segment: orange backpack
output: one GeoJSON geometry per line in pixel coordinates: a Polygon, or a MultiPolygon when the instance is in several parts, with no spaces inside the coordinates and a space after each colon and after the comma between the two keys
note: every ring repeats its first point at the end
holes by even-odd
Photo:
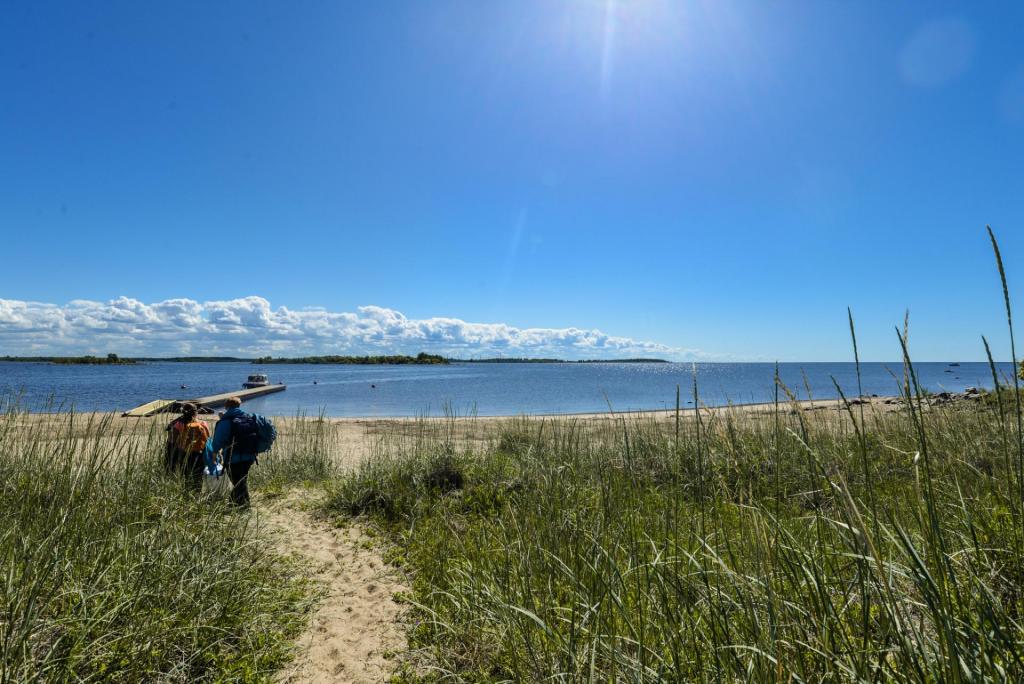
{"type": "Polygon", "coordinates": [[[209,437],[209,430],[205,423],[198,421],[193,421],[186,424],[178,423],[174,426],[177,432],[175,443],[176,447],[182,451],[189,454],[203,452],[209,437]]]}

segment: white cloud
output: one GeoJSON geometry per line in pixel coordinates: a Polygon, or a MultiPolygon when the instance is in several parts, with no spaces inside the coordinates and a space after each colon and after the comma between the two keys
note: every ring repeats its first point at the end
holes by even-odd
{"type": "Polygon", "coordinates": [[[112,352],[124,355],[255,355],[296,356],[322,354],[411,353],[423,351],[461,357],[479,356],[550,356],[573,359],[648,356],[682,359],[708,358],[704,353],[657,343],[608,335],[596,329],[564,328],[518,328],[502,323],[473,323],[453,318],[411,319],[395,310],[377,306],[360,306],[355,313],[306,308],[296,311],[283,307],[273,308],[268,300],[257,296],[201,303],[187,299],[175,299],[149,304],[124,296],[107,302],[75,300],[64,305],[0,299],[0,354],[17,355],[104,354],[112,352]]]}

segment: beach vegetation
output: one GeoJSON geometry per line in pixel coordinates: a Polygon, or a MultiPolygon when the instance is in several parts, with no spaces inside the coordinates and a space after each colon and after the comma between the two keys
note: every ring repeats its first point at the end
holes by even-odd
{"type": "Polygon", "coordinates": [[[14,404],[0,402],[0,655],[0,681],[144,682],[267,681],[292,656],[292,641],[304,625],[313,592],[297,563],[277,555],[258,536],[255,521],[217,501],[202,501],[185,491],[180,480],[161,473],[163,434],[157,422],[149,435],[129,434],[114,417],[59,412],[29,431],[27,418],[14,404]]]}
{"type": "Polygon", "coordinates": [[[383,449],[335,484],[325,506],[333,516],[360,516],[383,531],[412,580],[413,647],[426,650],[446,676],[469,681],[605,680],[610,681],[959,681],[1017,681],[1024,677],[1024,557],[1016,434],[1007,428],[1009,415],[978,401],[930,409],[912,388],[906,410],[860,413],[851,404],[825,415],[782,402],[770,413],[752,414],[741,408],[683,416],[677,433],[673,420],[616,419],[597,424],[568,419],[519,421],[479,442],[456,446],[428,436],[383,449]]]}

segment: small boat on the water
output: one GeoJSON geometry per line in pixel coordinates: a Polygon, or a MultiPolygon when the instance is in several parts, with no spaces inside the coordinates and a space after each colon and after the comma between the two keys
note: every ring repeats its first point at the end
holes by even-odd
{"type": "Polygon", "coordinates": [[[949,363],[948,365],[951,367],[959,367],[960,365],[960,363],[959,363],[953,362],[955,363],[949,363]]]}
{"type": "Polygon", "coordinates": [[[249,389],[268,386],[270,383],[266,374],[253,374],[248,376],[247,381],[243,383],[242,388],[249,389]]]}

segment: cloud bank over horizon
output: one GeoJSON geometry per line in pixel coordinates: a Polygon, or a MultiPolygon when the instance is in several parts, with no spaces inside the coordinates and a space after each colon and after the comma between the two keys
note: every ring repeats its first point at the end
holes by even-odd
{"type": "Polygon", "coordinates": [[[447,317],[412,319],[395,310],[378,306],[361,306],[354,312],[333,312],[318,308],[295,310],[282,306],[274,309],[269,301],[259,296],[203,302],[179,298],[149,304],[124,296],[105,302],[74,300],[63,305],[0,298],[0,355],[22,356],[118,353],[123,356],[301,356],[331,354],[415,353],[423,351],[457,357],[554,357],[572,359],[627,357],[656,357],[683,360],[707,358],[703,352],[653,342],[608,335],[596,329],[567,328],[518,328],[502,323],[474,323],[447,317]]]}

